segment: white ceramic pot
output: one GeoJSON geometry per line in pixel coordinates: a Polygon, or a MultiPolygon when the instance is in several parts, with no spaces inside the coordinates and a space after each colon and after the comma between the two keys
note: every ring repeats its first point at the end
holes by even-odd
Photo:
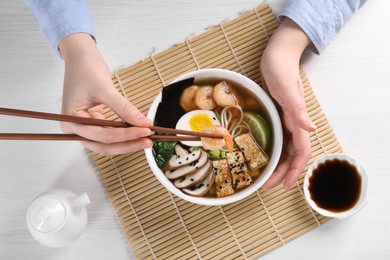
{"type": "Polygon", "coordinates": [[[27,212],[27,226],[32,236],[39,242],[44,245],[51,247],[63,247],[70,244],[79,238],[85,229],[87,224],[87,212],[85,206],[90,203],[90,201],[86,193],[84,193],[78,196],[70,191],[62,189],[54,189],[43,193],[34,199],[27,212]]]}

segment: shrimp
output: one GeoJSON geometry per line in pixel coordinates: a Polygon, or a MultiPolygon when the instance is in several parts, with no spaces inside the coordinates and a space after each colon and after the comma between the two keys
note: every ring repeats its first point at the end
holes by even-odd
{"type": "Polygon", "coordinates": [[[203,147],[208,150],[216,150],[223,149],[223,147],[227,146],[230,153],[231,152],[233,151],[233,140],[229,132],[226,128],[223,127],[218,125],[213,125],[215,126],[211,126],[204,129],[204,132],[215,134],[221,134],[225,137],[222,139],[212,138],[208,138],[202,137],[201,139],[203,147]]]}
{"type": "Polygon", "coordinates": [[[190,111],[198,109],[198,107],[195,103],[195,97],[196,93],[200,88],[200,87],[196,85],[192,85],[192,86],[186,88],[183,92],[180,98],[180,104],[182,108],[186,111],[190,111]]]}
{"type": "Polygon", "coordinates": [[[213,89],[211,86],[204,86],[199,89],[198,89],[195,95],[195,104],[201,109],[206,110],[210,110],[215,108],[216,107],[216,103],[213,99],[212,97],[213,89]]]}
{"type": "Polygon", "coordinates": [[[230,87],[227,83],[226,81],[223,81],[219,83],[213,88],[213,98],[217,104],[223,107],[234,106],[238,104],[237,100],[234,94],[230,92],[230,87]]]}

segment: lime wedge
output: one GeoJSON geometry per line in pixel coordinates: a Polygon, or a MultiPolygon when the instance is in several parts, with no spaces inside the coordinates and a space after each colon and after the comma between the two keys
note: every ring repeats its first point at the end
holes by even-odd
{"type": "Polygon", "coordinates": [[[270,130],[265,120],[259,115],[255,113],[251,112],[244,112],[244,116],[243,120],[249,125],[251,133],[257,142],[264,151],[266,151],[270,143],[271,133],[270,135],[270,130]]]}

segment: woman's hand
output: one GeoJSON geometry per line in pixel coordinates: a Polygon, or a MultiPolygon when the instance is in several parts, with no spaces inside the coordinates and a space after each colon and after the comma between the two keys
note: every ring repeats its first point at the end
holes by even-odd
{"type": "Polygon", "coordinates": [[[136,127],[122,128],[116,128],[93,126],[70,123],[61,123],[62,130],[66,133],[74,133],[94,141],[84,141],[83,144],[88,148],[101,154],[118,154],[137,151],[146,148],[152,147],[152,141],[146,137],[152,134],[151,130],[146,127],[151,125],[151,121],[147,118],[124,97],[117,91],[113,85],[110,72],[93,39],[90,35],[82,33],[78,33],[67,36],[60,42],[59,47],[65,62],[65,73],[63,91],[62,113],[77,116],[105,119],[102,113],[102,104],[109,106],[115,113],[125,121],[136,127]]]}
{"type": "Polygon", "coordinates": [[[310,119],[307,113],[305,105],[302,83],[299,72],[299,61],[303,51],[308,45],[310,41],[307,35],[303,32],[299,26],[290,19],[286,18],[272,36],[268,45],[263,54],[261,62],[261,71],[270,93],[277,102],[281,108],[281,113],[285,134],[284,147],[279,164],[270,178],[262,187],[266,191],[283,182],[285,190],[290,189],[298,179],[305,167],[311,155],[311,149],[309,132],[315,130],[315,126],[310,119]]]}

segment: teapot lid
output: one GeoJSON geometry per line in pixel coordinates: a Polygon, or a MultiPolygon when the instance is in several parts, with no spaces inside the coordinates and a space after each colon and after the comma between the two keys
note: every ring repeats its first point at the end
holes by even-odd
{"type": "Polygon", "coordinates": [[[28,216],[29,221],[34,228],[39,232],[48,233],[53,232],[60,228],[64,224],[66,216],[66,210],[63,204],[58,200],[52,197],[40,197],[30,206],[28,216]]]}

